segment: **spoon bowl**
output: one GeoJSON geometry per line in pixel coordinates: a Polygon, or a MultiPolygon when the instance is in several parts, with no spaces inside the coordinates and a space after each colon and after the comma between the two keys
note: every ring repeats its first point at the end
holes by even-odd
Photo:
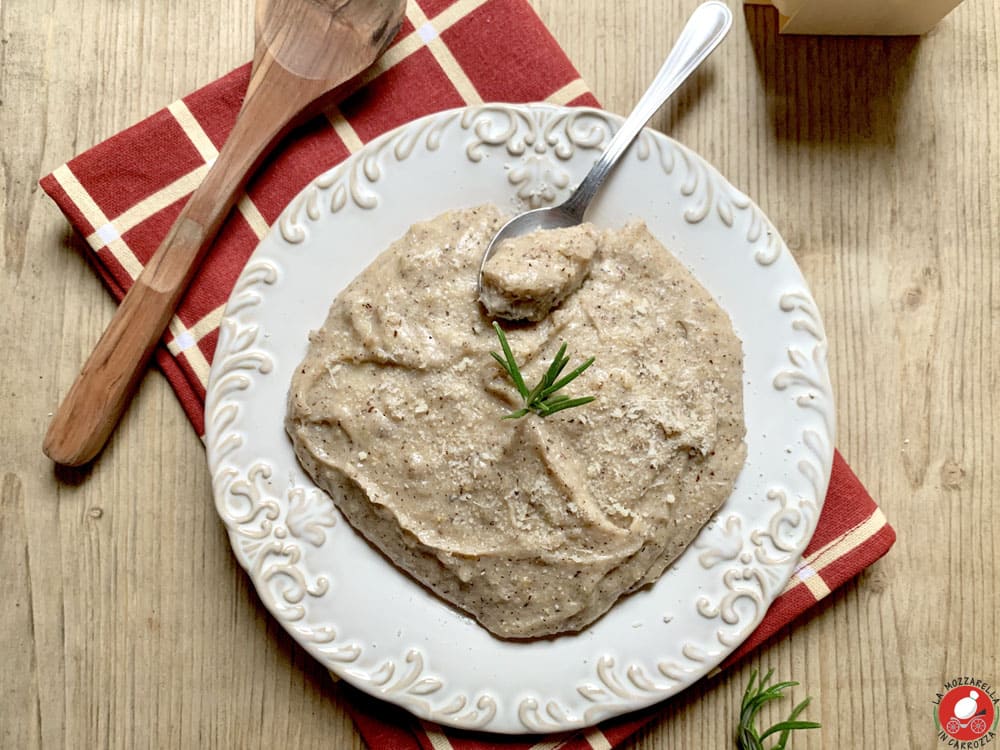
{"type": "Polygon", "coordinates": [[[483,255],[479,269],[477,287],[479,298],[483,300],[483,272],[488,261],[503,241],[537,231],[570,227],[582,223],[590,203],[617,162],[650,118],[700,65],[726,36],[732,24],[732,15],[727,6],[717,0],[709,0],[695,9],[653,81],[578,187],[566,201],[557,206],[540,208],[521,213],[508,221],[495,234],[483,255]]]}
{"type": "Polygon", "coordinates": [[[495,252],[495,245],[504,240],[528,234],[537,231],[564,228],[574,226],[582,223],[582,218],[564,203],[553,207],[544,207],[526,211],[515,216],[506,222],[492,239],[483,262],[495,252]]]}
{"type": "Polygon", "coordinates": [[[405,0],[258,0],[255,9],[255,66],[259,65],[257,53],[265,52],[285,69],[304,79],[317,80],[340,80],[344,69],[355,67],[364,60],[374,61],[395,36],[405,14],[405,0]]]}

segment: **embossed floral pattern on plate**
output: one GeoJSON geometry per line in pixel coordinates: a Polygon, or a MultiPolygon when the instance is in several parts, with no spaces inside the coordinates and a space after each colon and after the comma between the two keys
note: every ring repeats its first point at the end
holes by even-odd
{"type": "Polygon", "coordinates": [[[834,416],[822,321],[806,284],[777,232],[756,205],[693,152],[659,133],[644,131],[591,211],[597,224],[616,225],[637,216],[686,263],[729,313],[744,344],[748,459],[732,495],[692,545],[656,584],[619,602],[610,613],[579,634],[528,642],[500,641],[395,569],[344,523],[331,500],[300,470],[282,427],[287,384],[305,349],[308,332],[321,324],[332,296],[409,225],[451,208],[491,201],[510,212],[560,201],[583,176],[621,119],[595,110],[547,106],[484,105],[425,117],[380,138],[311,183],[291,202],[251,259],[234,289],[222,323],[206,402],[207,442],[217,508],[236,554],[268,609],[313,656],[350,683],[430,720],[459,727],[513,733],[557,731],[585,725],[667,698],[706,674],[749,635],[783,587],[813,532],[824,498],[832,461],[834,416]]]}

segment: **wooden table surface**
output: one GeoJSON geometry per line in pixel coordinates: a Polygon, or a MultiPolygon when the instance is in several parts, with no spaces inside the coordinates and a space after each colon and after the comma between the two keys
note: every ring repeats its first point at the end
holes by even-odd
{"type": "MultiPolygon", "coordinates": [[[[1000,509],[993,506],[1000,481],[1000,265],[1000,7],[992,0],[968,0],[925,39],[778,37],[772,10],[736,7],[736,27],[703,73],[653,123],[700,152],[759,203],[778,226],[812,285],[831,339],[830,360],[839,410],[837,443],[898,530],[899,542],[888,556],[739,668],[692,689],[666,706],[661,720],[630,743],[633,748],[726,748],[750,668],[774,666],[781,677],[799,679],[814,699],[806,717],[823,722],[823,730],[795,737],[794,748],[936,747],[932,701],[946,679],[965,674],[1000,685],[1000,509]]],[[[362,744],[344,710],[341,689],[269,618],[234,559],[213,508],[203,449],[161,374],[151,372],[107,451],[86,471],[56,471],[39,451],[47,420],[112,313],[113,304],[83,257],[84,249],[35,180],[72,156],[249,58],[252,42],[251,0],[6,0],[0,8],[0,202],[3,416],[0,429],[0,746],[7,748],[257,747],[358,748],[362,744]]],[[[694,0],[532,0],[538,11],[607,108],[624,113],[650,80],[694,0]]]]}

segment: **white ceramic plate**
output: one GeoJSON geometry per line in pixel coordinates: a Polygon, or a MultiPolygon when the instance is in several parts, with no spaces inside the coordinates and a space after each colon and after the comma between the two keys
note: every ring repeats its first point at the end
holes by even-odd
{"type": "Polygon", "coordinates": [[[826,491],[832,461],[834,413],[825,357],[826,340],[816,306],[790,253],[761,210],[692,151],[657,133],[646,130],[612,176],[588,215],[599,226],[619,226],[632,217],[642,217],[656,236],[685,262],[730,315],[744,344],[748,460],[728,501],[691,546],[655,585],[619,601],[607,615],[579,634],[525,642],[504,642],[400,572],[354,532],[298,465],[283,428],[286,393],[292,373],[306,351],[308,331],[321,326],[332,298],[381,251],[413,224],[449,209],[491,202],[511,211],[560,201],[585,173],[621,119],[599,111],[545,106],[489,105],[431,115],[381,137],[307,187],[288,207],[247,264],[227,305],[206,398],[207,444],[217,506],[237,556],[267,607],[296,640],[333,672],[356,686],[437,723],[507,733],[545,732],[579,727],[659,701],[689,686],[716,665],[752,632],[787,581],[813,531],[826,491]]]}

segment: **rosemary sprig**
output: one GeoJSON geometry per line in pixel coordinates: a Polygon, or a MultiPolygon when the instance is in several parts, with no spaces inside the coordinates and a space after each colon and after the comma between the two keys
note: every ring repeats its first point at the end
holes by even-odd
{"type": "Polygon", "coordinates": [[[564,342],[541,379],[532,389],[528,389],[503,331],[495,321],[493,325],[501,345],[503,356],[495,352],[491,352],[491,356],[496,360],[512,380],[525,406],[506,415],[503,419],[517,419],[532,413],[544,417],[572,407],[580,406],[596,399],[592,396],[572,398],[565,395],[556,393],[575,379],[594,363],[595,359],[591,357],[564,377],[559,377],[569,361],[565,354],[567,346],[564,342]]]}
{"type": "Polygon", "coordinates": [[[820,724],[816,722],[798,720],[798,717],[810,703],[811,698],[807,697],[794,708],[786,720],[772,726],[762,733],[758,732],[755,725],[756,717],[766,703],[781,698],[785,690],[791,687],[798,686],[799,682],[787,681],[768,686],[774,669],[757,681],[758,673],[754,669],[743,697],[740,718],[736,738],[737,750],[764,750],[763,741],[773,735],[779,735],[776,743],[767,750],[785,750],[790,733],[795,730],[820,728],[820,724]]]}

